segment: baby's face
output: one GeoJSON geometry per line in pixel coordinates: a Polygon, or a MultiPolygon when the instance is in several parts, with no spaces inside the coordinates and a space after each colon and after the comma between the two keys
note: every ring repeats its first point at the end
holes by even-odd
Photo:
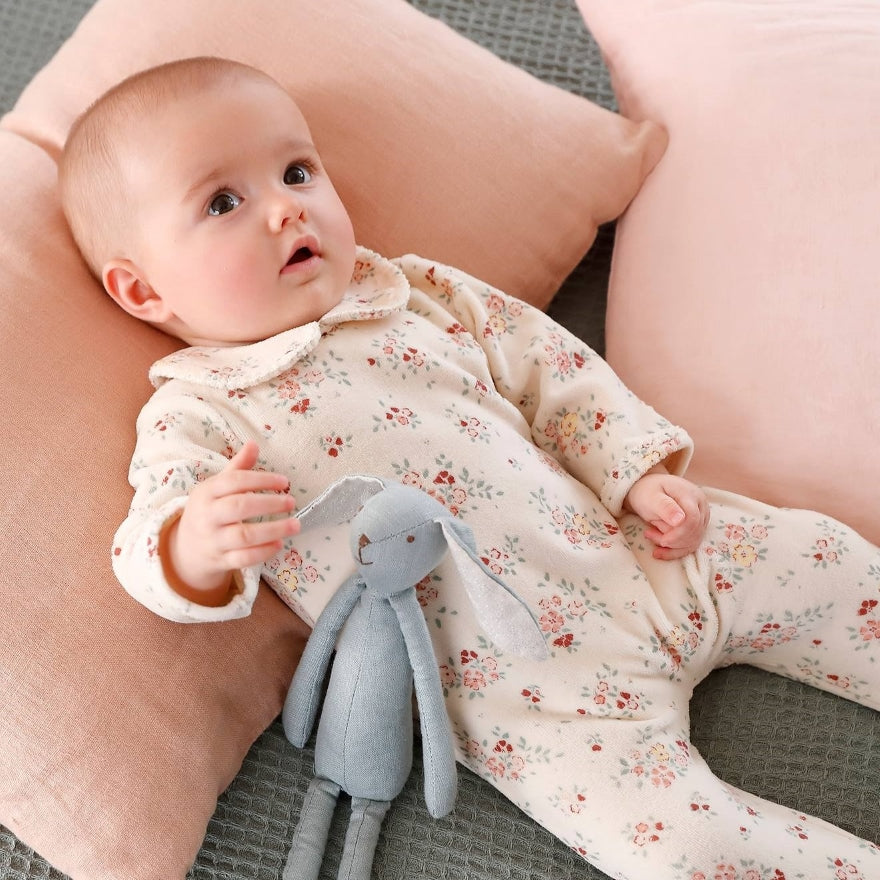
{"type": "Polygon", "coordinates": [[[193,344],[224,345],[250,343],[317,319],[338,303],[351,279],[354,261],[354,238],[350,219],[321,163],[304,118],[288,94],[271,83],[244,79],[216,88],[194,100],[168,104],[154,119],[146,119],[125,168],[135,229],[130,257],[144,283],[162,304],[152,319],[170,332],[193,344]]]}

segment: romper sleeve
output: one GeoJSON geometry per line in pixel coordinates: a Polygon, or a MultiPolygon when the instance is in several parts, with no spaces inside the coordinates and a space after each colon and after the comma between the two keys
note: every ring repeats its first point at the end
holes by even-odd
{"type": "Polygon", "coordinates": [[[483,350],[496,391],[517,408],[529,426],[533,442],[551,456],[572,475],[592,489],[612,515],[619,516],[628,490],[649,469],[662,461],[671,473],[683,474],[692,453],[692,441],[684,430],[674,425],[634,395],[596,352],[544,313],[460,271],[415,257],[404,257],[397,261],[413,286],[450,314],[483,350]]]}
{"type": "Polygon", "coordinates": [[[216,408],[194,394],[167,392],[173,386],[165,385],[156,392],[140,413],[137,423],[137,443],[129,471],[129,480],[135,491],[127,517],[116,532],[112,548],[112,564],[117,578],[129,594],[158,615],[175,622],[215,622],[248,616],[257,594],[261,567],[257,566],[236,572],[234,576],[234,594],[226,606],[206,607],[190,601],[176,593],[165,578],[159,552],[160,537],[164,529],[182,513],[188,494],[197,483],[220,471],[243,442],[216,408]]]}

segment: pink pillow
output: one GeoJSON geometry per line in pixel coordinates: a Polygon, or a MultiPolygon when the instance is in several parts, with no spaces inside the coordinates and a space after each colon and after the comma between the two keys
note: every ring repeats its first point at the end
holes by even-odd
{"type": "Polygon", "coordinates": [[[308,631],[271,592],[263,592],[251,617],[231,623],[185,627],[159,619],[130,599],[113,579],[108,547],[132,495],[126,480],[137,412],[149,393],[146,367],[178,344],[118,311],[89,276],[66,230],[57,200],[54,162],[72,118],[99,92],[132,70],[176,56],[203,53],[226,54],[264,66],[299,95],[340,188],[351,203],[361,241],[391,253],[415,249],[466,267],[539,302],[546,301],[592,241],[597,223],[620,214],[661,152],[666,139],[656,126],[633,124],[506,65],[399,0],[190,0],[100,0],[80,28],[25,93],[0,130],[0,315],[0,379],[4,409],[0,432],[6,474],[0,552],[5,564],[0,640],[0,822],[74,880],[182,880],[199,849],[219,793],[229,784],[252,742],[277,714],[308,631]]]}
{"type": "Polygon", "coordinates": [[[579,6],[608,63],[622,113],[663,123],[671,136],[668,151],[617,228],[607,318],[607,357],[634,391],[693,434],[697,449],[689,472],[695,479],[782,505],[813,508],[835,515],[880,544],[880,457],[874,448],[880,433],[880,316],[877,261],[880,254],[880,7],[876,0],[801,0],[797,3],[679,0],[577,0],[579,6]]]}
{"type": "Polygon", "coordinates": [[[109,541],[130,500],[125,474],[133,440],[133,423],[146,390],[145,371],[157,353],[173,349],[173,341],[126,319],[94,285],[70,239],[55,194],[55,165],[40,148],[0,131],[0,227],[3,231],[3,258],[0,262],[0,378],[4,408],[0,432],[5,474],[0,554],[4,562],[3,607],[0,623],[0,822],[60,869],[79,880],[179,880],[196,855],[220,793],[235,776],[250,745],[276,716],[309,631],[271,591],[263,590],[251,617],[226,626],[179,626],[160,619],[129,599],[116,582],[110,567],[109,541]]]}
{"type": "Polygon", "coordinates": [[[508,64],[400,0],[251,0],[248,4],[226,0],[101,0],[85,19],[74,37],[35,79],[3,124],[58,154],[73,118],[111,84],[136,70],[182,56],[212,54],[243,60],[273,74],[299,101],[336,187],[351,212],[359,242],[389,256],[414,252],[455,265],[542,308],[593,243],[598,225],[619,216],[665,149],[665,134],[650,122],[639,126],[564,90],[549,85],[508,64]]]}

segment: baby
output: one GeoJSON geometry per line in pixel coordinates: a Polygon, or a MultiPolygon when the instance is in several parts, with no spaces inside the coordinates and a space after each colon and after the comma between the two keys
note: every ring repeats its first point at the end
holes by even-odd
{"type": "Polygon", "coordinates": [[[248,614],[262,577],[301,617],[312,623],[352,567],[343,535],[301,533],[292,511],[345,473],[375,473],[423,488],[472,526],[484,560],[529,604],[545,633],[552,656],[540,664],[504,653],[486,639],[453,575],[442,566],[418,588],[440,666],[460,759],[611,877],[639,880],[693,880],[718,874],[751,878],[880,878],[880,852],[874,844],[732,788],[715,777],[689,742],[688,702],[695,684],[720,665],[746,661],[880,708],[880,641],[862,636],[865,606],[878,590],[880,552],[849,529],[817,513],[774,509],[741,497],[697,487],[682,476],[692,449],[689,437],[632,395],[600,358],[546,315],[456,270],[412,255],[390,261],[355,245],[351,222],[324,168],[300,109],[279,84],[253,68],[220,59],[188,59],[138,74],[104,95],[73,127],[59,170],[64,209],[84,257],[111,297],[127,312],[190,344],[151,367],[155,393],[141,413],[130,477],[136,495],[112,546],[115,571],[127,591],[157,613],[176,621],[220,621],[248,614]]]}

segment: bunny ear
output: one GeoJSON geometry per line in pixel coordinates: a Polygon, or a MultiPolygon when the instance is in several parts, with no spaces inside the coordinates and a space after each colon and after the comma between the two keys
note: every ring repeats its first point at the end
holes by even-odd
{"type": "Polygon", "coordinates": [[[385,489],[385,482],[378,477],[354,474],[346,476],[336,481],[298,512],[297,517],[303,529],[326,527],[340,524],[352,518],[368,499],[385,489]]]}
{"type": "Polygon", "coordinates": [[[549,653],[538,623],[524,602],[501,580],[484,565],[477,554],[471,531],[465,524],[458,520],[442,519],[440,523],[446,537],[450,553],[481,624],[488,636],[502,649],[530,659],[545,660],[549,653]]]}

